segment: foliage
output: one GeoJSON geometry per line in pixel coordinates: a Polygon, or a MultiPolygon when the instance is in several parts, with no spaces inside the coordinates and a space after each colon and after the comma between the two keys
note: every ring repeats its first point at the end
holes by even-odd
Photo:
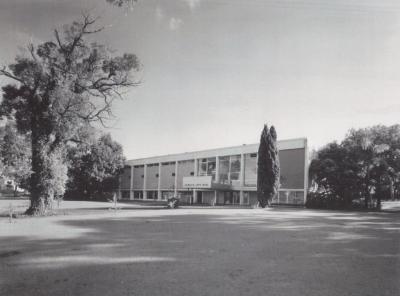
{"type": "Polygon", "coordinates": [[[366,208],[371,207],[374,198],[376,201],[376,205],[379,209],[382,198],[394,198],[395,194],[400,192],[400,125],[387,126],[375,126],[358,130],[352,129],[340,144],[334,143],[329,144],[318,151],[316,157],[310,164],[310,176],[315,185],[317,192],[326,194],[344,206],[351,207],[354,203],[353,201],[362,199],[366,208]]]}
{"type": "MultiPolygon", "coordinates": [[[[96,20],[85,14],[81,21],[76,21],[65,27],[63,35],[55,30],[54,39],[35,46],[29,44],[27,55],[17,56],[14,63],[0,70],[0,74],[15,82],[3,87],[3,100],[0,105],[0,116],[15,118],[18,131],[22,133],[30,133],[32,152],[31,170],[31,206],[28,212],[34,214],[44,214],[49,206],[55,190],[47,186],[58,173],[46,173],[54,167],[51,162],[62,163],[61,159],[65,159],[66,150],[62,148],[70,141],[74,139],[76,132],[83,126],[96,122],[103,124],[112,116],[112,102],[117,98],[121,98],[121,92],[138,83],[132,80],[132,71],[139,70],[139,62],[134,54],[124,54],[120,56],[113,56],[108,48],[95,42],[87,41],[88,37],[100,32],[102,28],[93,28],[96,20]]],[[[59,177],[58,182],[65,179],[59,177]]]]}
{"type": "Polygon", "coordinates": [[[122,146],[113,140],[109,134],[100,136],[98,139],[92,139],[83,144],[82,143],[70,149],[69,153],[70,169],[68,173],[69,179],[67,186],[67,198],[74,199],[102,199],[114,191],[118,186],[119,175],[124,165],[124,159],[122,146]]]}
{"type": "Polygon", "coordinates": [[[15,181],[16,185],[14,193],[16,194],[17,186],[25,189],[29,189],[29,179],[31,172],[30,168],[31,152],[29,142],[29,137],[19,134],[13,121],[8,121],[6,125],[0,128],[0,158],[1,168],[0,173],[4,176],[15,181]]]}
{"type": "Polygon", "coordinates": [[[172,209],[180,208],[179,207],[179,198],[173,197],[171,197],[167,199],[167,208],[172,209]]]}
{"type": "Polygon", "coordinates": [[[320,209],[340,209],[342,210],[347,209],[351,209],[360,208],[361,204],[356,202],[359,200],[354,200],[351,204],[347,204],[341,199],[336,196],[329,194],[326,192],[310,192],[307,196],[307,200],[305,205],[307,208],[320,209]]]}
{"type": "Polygon", "coordinates": [[[113,5],[120,7],[127,6],[132,7],[135,2],[137,2],[137,0],[107,0],[105,1],[113,5]]]}
{"type": "Polygon", "coordinates": [[[272,125],[269,130],[265,124],[261,136],[258,154],[257,186],[257,192],[258,200],[260,204],[263,208],[270,205],[273,197],[277,194],[279,185],[279,180],[280,168],[278,155],[277,140],[277,135],[274,127],[272,125]]]}

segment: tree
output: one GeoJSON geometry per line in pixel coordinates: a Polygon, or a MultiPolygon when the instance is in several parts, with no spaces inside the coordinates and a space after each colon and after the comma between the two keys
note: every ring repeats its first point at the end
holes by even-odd
{"type": "Polygon", "coordinates": [[[362,185],[364,194],[364,203],[366,208],[369,208],[372,201],[372,193],[374,193],[377,199],[377,207],[380,208],[382,189],[385,179],[391,179],[395,170],[391,165],[394,151],[390,148],[394,143],[388,133],[391,128],[383,126],[373,126],[373,127],[355,130],[355,129],[350,130],[345,140],[343,141],[342,146],[347,147],[349,150],[353,159],[357,161],[358,169],[358,176],[362,185]]]}
{"type": "Polygon", "coordinates": [[[279,183],[280,168],[278,155],[277,140],[277,135],[274,127],[272,125],[269,131],[267,125],[265,125],[261,135],[260,143],[258,153],[258,160],[257,183],[257,192],[258,200],[262,208],[270,205],[273,197],[278,193],[279,183]]]}
{"type": "Polygon", "coordinates": [[[132,7],[135,2],[137,2],[137,0],[107,0],[105,1],[113,5],[120,7],[127,5],[128,7],[132,7]]]}
{"type": "Polygon", "coordinates": [[[112,104],[115,99],[122,98],[122,92],[130,87],[137,85],[132,76],[132,72],[139,70],[139,63],[137,57],[132,54],[124,54],[120,56],[112,56],[111,51],[104,46],[97,43],[87,41],[88,37],[100,32],[103,28],[93,28],[96,20],[85,14],[80,21],[76,21],[65,27],[63,35],[58,30],[54,30],[54,39],[36,46],[29,44],[27,54],[23,56],[17,56],[14,63],[0,70],[0,74],[14,82],[3,87],[3,100],[0,105],[0,116],[15,118],[18,131],[22,133],[30,133],[32,154],[31,167],[31,203],[27,214],[45,214],[51,203],[55,193],[52,182],[57,182],[57,194],[63,191],[64,173],[66,169],[66,145],[69,141],[73,141],[77,130],[94,122],[99,122],[104,125],[106,120],[112,116],[112,104]]]}
{"type": "Polygon", "coordinates": [[[320,149],[317,153],[315,157],[311,162],[309,169],[310,179],[318,185],[318,190],[328,195],[338,201],[338,204],[343,206],[350,205],[353,199],[360,197],[360,182],[358,177],[359,169],[355,159],[350,154],[348,149],[337,143],[333,142],[320,149]]]}
{"type": "Polygon", "coordinates": [[[68,173],[69,179],[67,186],[67,194],[69,198],[75,199],[79,198],[90,199],[101,199],[108,194],[113,192],[118,186],[119,175],[124,166],[124,157],[121,145],[113,140],[109,134],[105,134],[88,144],[81,144],[69,150],[69,158],[71,165],[68,173]]]}
{"type": "Polygon", "coordinates": [[[13,180],[16,184],[14,188],[14,195],[16,195],[18,187],[29,189],[29,180],[31,172],[30,168],[31,152],[29,146],[29,139],[25,136],[18,133],[14,122],[8,121],[6,125],[0,128],[0,162],[2,166],[1,173],[8,178],[13,180]]]}
{"type": "Polygon", "coordinates": [[[400,125],[395,125],[387,127],[378,125],[372,127],[355,130],[351,129],[344,140],[339,144],[335,143],[331,143],[321,149],[317,153],[317,157],[310,163],[310,177],[318,186],[318,191],[326,194],[339,205],[347,207],[350,206],[353,200],[363,198],[365,208],[370,208],[374,197],[376,201],[376,207],[380,208],[381,198],[393,198],[400,187],[400,125]]]}

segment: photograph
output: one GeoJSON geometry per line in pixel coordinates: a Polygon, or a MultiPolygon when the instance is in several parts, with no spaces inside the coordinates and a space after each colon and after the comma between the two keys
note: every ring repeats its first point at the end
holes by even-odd
{"type": "Polygon", "coordinates": [[[198,296],[400,296],[400,2],[394,0],[0,0],[0,296],[198,296]]]}

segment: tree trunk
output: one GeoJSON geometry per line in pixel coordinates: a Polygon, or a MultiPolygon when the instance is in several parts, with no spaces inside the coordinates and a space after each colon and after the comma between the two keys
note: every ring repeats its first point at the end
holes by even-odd
{"type": "Polygon", "coordinates": [[[369,181],[369,172],[367,172],[367,175],[365,181],[365,199],[364,204],[365,202],[365,208],[368,209],[369,207],[370,194],[369,181]]]}
{"type": "Polygon", "coordinates": [[[51,207],[51,197],[47,191],[45,184],[46,180],[45,155],[45,141],[40,136],[37,128],[33,128],[31,136],[32,156],[31,165],[32,169],[32,173],[30,181],[31,200],[30,207],[27,209],[26,214],[31,215],[45,215],[51,207]]]}
{"type": "Polygon", "coordinates": [[[393,202],[395,196],[394,187],[394,185],[393,178],[390,178],[390,198],[393,202]]]}

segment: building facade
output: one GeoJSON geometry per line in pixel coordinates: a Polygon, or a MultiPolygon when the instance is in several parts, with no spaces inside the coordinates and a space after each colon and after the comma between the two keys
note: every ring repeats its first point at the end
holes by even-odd
{"type": "MultiPolygon", "coordinates": [[[[181,203],[192,204],[225,205],[252,205],[257,204],[257,155],[259,143],[239,146],[146,158],[129,160],[121,177],[119,198],[130,200],[165,200],[175,195],[180,198],[181,203]]],[[[306,138],[277,141],[278,145],[280,164],[280,190],[273,200],[274,204],[292,204],[303,205],[306,200],[308,179],[308,154],[306,138]]]]}

